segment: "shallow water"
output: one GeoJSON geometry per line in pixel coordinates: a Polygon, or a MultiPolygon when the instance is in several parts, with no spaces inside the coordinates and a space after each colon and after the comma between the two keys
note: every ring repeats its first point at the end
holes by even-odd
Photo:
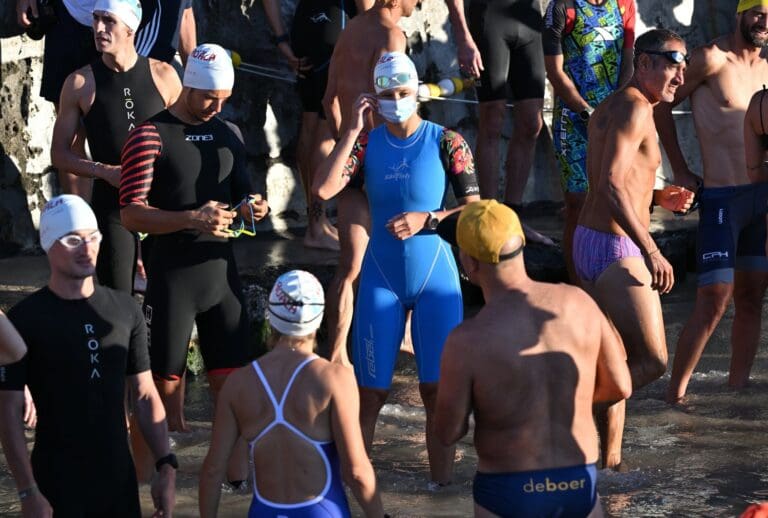
{"type": "MultiPolygon", "coordinates": [[[[683,408],[671,408],[662,401],[668,375],[635,394],[629,402],[625,437],[624,458],[630,469],[627,473],[599,472],[598,483],[601,500],[608,515],[618,517],[686,516],[691,517],[737,516],[751,501],[768,500],[768,357],[763,337],[750,388],[738,393],[726,389],[731,313],[730,309],[710,343],[700,366],[691,383],[687,403],[683,408]]],[[[472,512],[471,485],[476,459],[469,435],[460,442],[457,452],[455,484],[435,493],[427,488],[428,466],[423,432],[424,414],[419,404],[412,363],[407,358],[397,373],[390,402],[381,413],[373,451],[373,459],[387,512],[399,517],[442,516],[469,516],[472,512]]],[[[191,381],[188,390],[188,414],[193,431],[190,435],[173,434],[181,464],[178,480],[176,516],[197,516],[197,472],[207,450],[211,418],[205,382],[199,378],[191,381]]],[[[692,307],[695,288],[692,276],[663,300],[669,345],[672,350],[680,330],[692,307]]],[[[0,457],[0,516],[18,516],[15,488],[4,461],[0,457]]],[[[220,516],[245,516],[251,495],[224,494],[220,509],[220,516]]],[[[147,488],[142,488],[143,503],[148,516],[151,505],[147,488]]]]}

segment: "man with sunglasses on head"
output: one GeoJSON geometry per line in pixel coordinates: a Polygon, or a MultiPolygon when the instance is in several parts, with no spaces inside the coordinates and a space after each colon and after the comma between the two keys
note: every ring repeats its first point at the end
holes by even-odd
{"type": "MultiPolygon", "coordinates": [[[[182,380],[192,326],[196,322],[202,352],[214,401],[228,374],[249,361],[248,319],[230,239],[265,216],[268,211],[268,203],[256,194],[246,167],[246,153],[241,133],[236,126],[218,117],[231,93],[234,82],[234,70],[229,53],[217,44],[204,44],[197,47],[186,61],[182,95],[170,108],[154,116],[131,132],[123,149],[120,200],[122,223],[130,230],[154,235],[144,310],[150,334],[152,370],[169,417],[171,431],[188,431],[183,414],[184,389],[182,380]]],[[[247,460],[243,442],[233,458],[229,480],[237,485],[247,477],[247,460]]]]}
{"type": "Polygon", "coordinates": [[[82,177],[94,180],[91,201],[103,235],[97,266],[97,277],[100,284],[129,293],[133,291],[137,254],[137,236],[121,226],[118,200],[118,189],[120,178],[120,154],[128,133],[140,123],[173,103],[181,93],[181,85],[176,71],[166,63],[138,55],[134,47],[134,41],[142,14],[141,4],[136,0],[97,0],[93,9],[93,33],[100,58],[70,74],[64,84],[53,134],[51,157],[54,166],[82,177]],[[93,159],[84,159],[76,148],[76,135],[81,124],[85,127],[85,134],[93,159]]]}
{"type": "Polygon", "coordinates": [[[171,517],[174,505],[176,458],[170,451],[165,413],[150,372],[146,327],[140,308],[130,295],[97,285],[93,278],[101,236],[94,213],[84,200],[74,195],[61,195],[50,200],[43,209],[40,219],[40,242],[47,255],[51,272],[48,285],[15,305],[7,315],[29,348],[20,361],[0,368],[0,438],[7,461],[15,479],[24,517],[77,516],[141,517],[137,482],[128,445],[124,406],[126,381],[141,430],[149,445],[156,462],[157,475],[151,487],[156,509],[171,517]],[[29,386],[37,406],[38,422],[32,454],[28,457],[22,422],[25,384],[29,386]]]}
{"type": "Polygon", "coordinates": [[[671,109],[685,99],[690,98],[696,132],[700,145],[703,169],[703,189],[701,193],[697,242],[698,288],[693,312],[679,336],[666,398],[671,405],[684,400],[688,383],[711,335],[733,299],[735,308],[731,337],[732,352],[728,385],[734,388],[743,388],[747,383],[759,340],[763,299],[768,283],[768,260],[765,256],[766,224],[764,216],[768,183],[752,184],[745,161],[744,142],[744,116],[753,94],[768,82],[768,0],[740,0],[737,7],[735,30],[693,51],[683,86],[678,90],[672,103],[656,108],[656,119],[660,137],[669,158],[677,181],[692,188],[699,178],[689,169],[679,143],[671,109]]]}
{"type": "MultiPolygon", "coordinates": [[[[587,169],[589,190],[574,236],[573,253],[574,267],[584,289],[591,295],[617,328],[627,352],[634,391],[663,375],[666,369],[667,349],[659,295],[670,291],[674,283],[673,269],[653,240],[649,231],[651,205],[656,204],[673,211],[688,210],[694,193],[677,185],[654,191],[655,173],[662,160],[653,122],[653,107],[659,103],[673,101],[676,89],[682,85],[687,59],[685,42],[676,34],[662,28],[645,33],[636,40],[633,76],[625,87],[610,95],[592,114],[588,127],[587,169]]],[[[595,409],[602,444],[602,467],[620,469],[625,401],[595,409]]]]}

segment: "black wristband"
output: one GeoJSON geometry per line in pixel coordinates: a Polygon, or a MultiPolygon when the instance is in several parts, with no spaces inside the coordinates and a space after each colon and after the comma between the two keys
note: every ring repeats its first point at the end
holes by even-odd
{"type": "Polygon", "coordinates": [[[166,464],[170,465],[174,470],[178,470],[178,466],[179,467],[177,458],[174,453],[169,453],[169,454],[159,459],[155,464],[156,471],[159,472],[161,467],[166,464]]]}
{"type": "Polygon", "coordinates": [[[272,41],[274,45],[279,45],[280,43],[289,42],[290,38],[288,34],[284,32],[284,34],[278,36],[274,36],[272,37],[272,41]]]}

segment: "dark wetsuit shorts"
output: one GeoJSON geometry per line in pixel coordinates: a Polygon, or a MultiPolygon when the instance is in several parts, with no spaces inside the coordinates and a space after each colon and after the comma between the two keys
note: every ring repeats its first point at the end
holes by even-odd
{"type": "Polygon", "coordinates": [[[99,54],[95,48],[93,32],[91,28],[81,24],[74,19],[63,4],[58,4],[57,9],[58,21],[46,34],[44,42],[43,70],[40,96],[51,102],[58,103],[62,87],[68,75],[98,58],[99,54]]]}
{"type": "Polygon", "coordinates": [[[513,100],[538,99],[544,98],[545,72],[541,33],[543,25],[541,14],[537,6],[539,0],[472,0],[469,8],[468,17],[469,28],[482,56],[484,66],[477,89],[478,100],[482,102],[510,98],[510,92],[513,100]]]}
{"type": "Polygon", "coordinates": [[[197,325],[200,348],[207,372],[224,374],[248,362],[248,321],[240,283],[230,242],[186,242],[182,239],[175,240],[173,236],[163,236],[162,240],[155,238],[150,264],[151,273],[144,304],[145,317],[150,333],[150,356],[153,375],[169,379],[180,377],[186,368],[187,351],[193,323],[197,325]]]}
{"type": "Polygon", "coordinates": [[[734,283],[734,270],[768,272],[768,260],[765,249],[766,237],[766,206],[768,202],[768,183],[759,183],[725,187],[703,189],[700,202],[699,221],[697,240],[697,258],[698,286],[704,286],[719,283],[734,283]]]}
{"type": "Polygon", "coordinates": [[[356,7],[353,0],[301,0],[297,6],[291,30],[291,43],[294,54],[298,57],[307,58],[312,65],[312,69],[298,79],[297,86],[304,112],[320,113],[323,117],[322,100],[327,86],[329,65],[335,44],[350,18],[356,14],[356,7]]]}

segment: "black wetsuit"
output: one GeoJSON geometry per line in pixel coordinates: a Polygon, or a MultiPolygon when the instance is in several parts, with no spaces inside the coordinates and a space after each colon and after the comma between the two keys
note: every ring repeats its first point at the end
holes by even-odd
{"type": "MultiPolygon", "coordinates": [[[[154,236],[144,308],[151,339],[150,349],[153,374],[168,379],[180,377],[185,370],[187,349],[193,322],[197,323],[202,355],[208,372],[226,373],[250,361],[247,348],[248,322],[231,244],[227,239],[187,230],[154,236]]],[[[167,211],[194,210],[212,199],[233,206],[254,190],[246,170],[244,145],[236,127],[216,117],[199,125],[187,125],[166,110],[156,115],[132,132],[125,145],[122,164],[123,170],[120,193],[121,208],[131,204],[144,204],[167,211]]]]}
{"type": "MultiPolygon", "coordinates": [[[[130,70],[118,73],[108,69],[101,59],[91,64],[95,81],[95,97],[93,105],[84,120],[89,146],[93,160],[112,165],[119,165],[122,147],[130,131],[146,119],[164,109],[165,103],[153,80],[148,59],[139,55],[137,62],[130,70]]],[[[93,185],[92,204],[103,236],[97,263],[97,277],[101,284],[123,291],[132,292],[136,259],[136,236],[124,228],[120,221],[118,197],[118,189],[103,180],[96,180],[93,185]]]]}
{"type": "Polygon", "coordinates": [[[302,78],[298,78],[298,89],[304,111],[322,113],[322,100],[327,84],[329,63],[336,43],[349,18],[355,16],[357,11],[355,2],[351,0],[300,0],[295,12],[291,32],[291,45],[295,56],[308,58],[313,68],[302,78]]]}
{"type": "Polygon", "coordinates": [[[135,46],[138,54],[171,63],[179,46],[179,32],[182,16],[185,10],[192,7],[192,0],[142,0],[142,19],[135,40],[135,46]]]}
{"type": "Polygon", "coordinates": [[[481,54],[484,66],[477,91],[478,101],[488,101],[506,99],[511,91],[513,100],[542,99],[544,95],[545,71],[541,37],[543,22],[538,0],[471,0],[468,13],[468,26],[481,54]]]}
{"type": "Polygon", "coordinates": [[[40,490],[53,507],[54,516],[71,517],[97,516],[122,517],[140,516],[138,491],[133,462],[128,448],[124,401],[126,377],[150,370],[146,328],[139,305],[127,294],[96,285],[94,294],[85,299],[71,300],[61,299],[46,287],[26,298],[11,309],[7,315],[27,344],[28,352],[19,362],[0,368],[0,390],[22,391],[27,384],[36,404],[38,419],[31,459],[34,476],[40,490]]]}

